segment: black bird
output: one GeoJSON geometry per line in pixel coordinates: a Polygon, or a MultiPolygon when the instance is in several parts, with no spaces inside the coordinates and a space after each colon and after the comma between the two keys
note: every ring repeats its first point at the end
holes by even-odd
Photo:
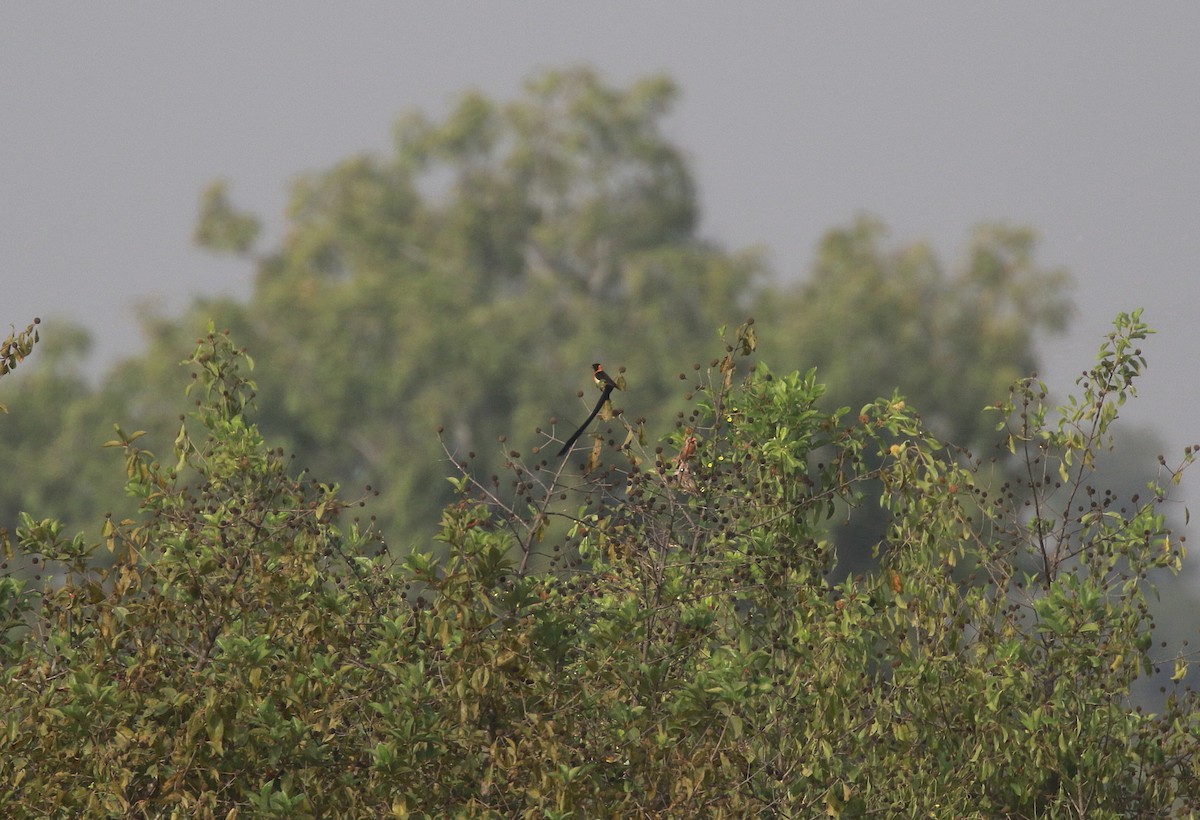
{"type": "Polygon", "coordinates": [[[580,427],[566,442],[558,454],[559,457],[564,456],[596,416],[610,396],[614,389],[620,389],[616,383],[604,370],[600,363],[593,363],[593,377],[597,384],[602,390],[601,396],[590,414],[580,427]]]}

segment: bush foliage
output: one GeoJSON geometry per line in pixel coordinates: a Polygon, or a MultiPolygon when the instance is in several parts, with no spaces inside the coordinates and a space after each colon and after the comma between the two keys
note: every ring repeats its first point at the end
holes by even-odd
{"type": "Polygon", "coordinates": [[[1136,343],[1148,332],[1137,314],[1123,315],[1067,405],[1048,409],[1042,385],[1023,379],[992,417],[1009,446],[1006,469],[937,440],[899,394],[851,411],[822,411],[815,372],[778,376],[750,362],[756,343],[752,322],[738,328],[722,356],[691,374],[690,407],[663,446],[648,448],[643,429],[617,409],[576,459],[550,461],[517,449],[505,451],[507,478],[481,475],[451,452],[459,500],[444,510],[437,544],[396,556],[383,547],[338,488],[293,474],[289,459],[266,445],[253,420],[249,359],[223,334],[209,333],[190,358],[197,409],[180,427],[171,458],[160,462],[123,431],[110,443],[124,452],[128,491],[141,502],[139,516],[105,522],[99,543],[66,538],[57,522],[24,516],[14,546],[40,568],[40,588],[4,577],[1,693],[7,724],[0,738],[0,802],[6,816],[355,817],[398,816],[785,816],[895,814],[919,816],[1154,816],[1200,806],[1200,720],[1190,691],[1172,692],[1156,715],[1130,706],[1130,685],[1155,666],[1146,602],[1155,572],[1179,570],[1184,548],[1166,529],[1161,507],[1192,452],[1140,498],[1120,499],[1088,484],[1095,455],[1110,443],[1113,421],[1145,364],[1136,343]],[[833,583],[832,524],[854,514],[870,482],[889,521],[878,571],[833,583]],[[1015,463],[1025,486],[1001,483],[1015,463]]]}
{"type": "MultiPolygon", "coordinates": [[[[35,344],[40,340],[36,325],[40,324],[40,318],[36,318],[22,331],[13,330],[0,345],[0,377],[14,370],[32,351],[35,344]]],[[[0,412],[7,413],[7,409],[0,404],[0,412]]]]}

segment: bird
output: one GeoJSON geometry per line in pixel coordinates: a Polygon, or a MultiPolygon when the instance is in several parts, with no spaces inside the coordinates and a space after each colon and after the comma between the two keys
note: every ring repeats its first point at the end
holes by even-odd
{"type": "Polygon", "coordinates": [[[593,363],[592,367],[593,371],[593,377],[597,384],[600,388],[610,387],[608,388],[620,389],[616,382],[606,373],[600,363],[593,363]]]}
{"type": "Polygon", "coordinates": [[[572,446],[596,416],[607,401],[614,389],[621,389],[617,383],[605,372],[601,363],[593,363],[592,367],[594,380],[602,390],[601,396],[588,417],[583,423],[566,442],[558,454],[559,458],[566,455],[572,446]]]}

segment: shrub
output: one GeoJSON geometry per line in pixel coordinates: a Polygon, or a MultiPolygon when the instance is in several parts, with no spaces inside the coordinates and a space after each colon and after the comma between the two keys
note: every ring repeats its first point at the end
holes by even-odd
{"type": "Polygon", "coordinates": [[[180,430],[169,467],[118,430],[130,491],[142,502],[139,518],[105,522],[101,544],[65,538],[56,522],[23,517],[17,547],[45,567],[40,590],[4,578],[3,694],[8,728],[0,737],[0,802],[9,816],[239,816],[519,815],[712,816],[847,814],[1066,816],[1157,815],[1200,805],[1200,726],[1191,692],[1172,693],[1158,715],[1132,708],[1129,686],[1154,668],[1146,601],[1154,572],[1179,570],[1183,543],[1169,534],[1160,507],[1192,452],[1143,498],[1120,500],[1088,485],[1093,463],[1145,363],[1135,344],[1149,332],[1136,313],[1121,316],[1077,395],[1056,412],[1045,406],[1045,387],[1028,378],[994,409],[1012,464],[986,462],[934,438],[897,394],[850,413],[821,411],[816,373],[775,376],[763,364],[746,368],[757,342],[748,322],[708,370],[696,369],[691,409],[664,446],[647,449],[642,428],[617,409],[580,464],[508,456],[509,481],[474,476],[469,461],[454,460],[460,501],[444,510],[438,545],[393,558],[355,518],[337,488],[292,475],[288,460],[265,444],[249,416],[255,386],[242,373],[252,363],[222,334],[210,333],[191,355],[199,406],[180,430]],[[830,520],[851,516],[871,482],[890,521],[877,572],[834,583],[830,520]],[[1003,483],[1015,464],[1023,480],[1003,483]]]}

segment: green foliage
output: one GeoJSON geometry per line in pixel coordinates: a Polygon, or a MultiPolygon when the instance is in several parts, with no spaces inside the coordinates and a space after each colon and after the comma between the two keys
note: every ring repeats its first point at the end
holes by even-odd
{"type": "Polygon", "coordinates": [[[138,516],[105,522],[101,540],[67,539],[58,523],[24,518],[18,538],[47,574],[38,590],[7,577],[0,586],[6,616],[0,684],[8,730],[0,734],[0,803],[6,816],[746,816],[1162,816],[1200,806],[1200,715],[1192,693],[1174,692],[1158,715],[1133,710],[1127,697],[1133,679],[1154,665],[1145,605],[1151,574],[1181,567],[1183,540],[1171,541],[1160,508],[1192,452],[1142,499],[1117,500],[1088,485],[1091,467],[1144,364],[1136,344],[1148,332],[1136,314],[1121,317],[1078,395],[1059,411],[1043,407],[1044,388],[1026,379],[997,411],[1014,459],[1028,475],[1027,494],[993,486],[988,465],[940,442],[899,394],[850,410],[825,410],[815,373],[777,376],[746,359],[758,346],[755,325],[741,325],[722,356],[692,378],[693,407],[664,447],[644,446],[638,426],[614,415],[581,471],[508,457],[509,488],[460,461],[435,548],[415,550],[396,563],[351,519],[336,487],[294,478],[254,423],[248,360],[223,334],[208,333],[190,358],[198,406],[162,463],[121,430],[111,444],[124,453],[128,489],[142,504],[138,516]],[[831,583],[831,516],[851,515],[874,484],[889,521],[884,567],[868,576],[831,583]]]}
{"type": "Polygon", "coordinates": [[[5,637],[5,702],[9,705],[3,801],[8,816],[209,814],[235,794],[232,805],[301,809],[307,801],[288,804],[293,768],[333,764],[325,737],[336,734],[353,704],[334,705],[335,671],[352,657],[352,638],[375,614],[370,583],[345,584],[372,571],[372,561],[358,556],[367,542],[351,526],[345,535],[328,525],[345,507],[332,488],[287,477],[283,456],[267,448],[244,414],[253,386],[238,371],[248,360],[236,356],[226,336],[209,333],[192,357],[201,404],[195,416],[202,438],[186,423],[178,430],[174,467],[163,466],[137,444],[142,434],[119,432],[110,445],[124,451],[128,491],[141,500],[141,515],[120,521],[105,519],[101,541],[65,540],[57,523],[24,517],[16,536],[45,576],[42,590],[28,591],[11,577],[4,588],[15,613],[5,637]]]}
{"type": "MultiPolygon", "coordinates": [[[[1062,330],[1070,313],[1065,272],[1044,270],[1034,262],[1035,238],[1030,230],[1000,225],[980,226],[972,236],[963,261],[949,270],[924,243],[888,249],[883,224],[862,216],[849,226],[829,231],[818,247],[812,278],[800,286],[780,291],[763,305],[770,333],[766,356],[816,367],[829,390],[824,407],[861,406],[883,390],[898,389],[921,405],[928,428],[946,440],[982,451],[998,443],[992,423],[977,410],[1003,396],[1013,381],[1038,369],[1034,342],[1039,334],[1062,330]]],[[[886,532],[886,514],[860,514],[837,530],[844,572],[864,571],[873,564],[868,551],[886,532]]]]}
{"type": "MultiPolygon", "coordinates": [[[[35,344],[40,340],[36,325],[40,323],[40,318],[36,318],[24,331],[18,332],[14,329],[0,345],[0,377],[10,372],[31,353],[35,344]]],[[[7,413],[7,409],[0,404],[0,412],[7,413]]]]}
{"type": "Polygon", "coordinates": [[[84,363],[91,341],[84,328],[61,321],[50,320],[38,346],[38,362],[4,380],[4,387],[13,389],[6,403],[10,412],[0,423],[0,461],[11,480],[0,482],[0,529],[16,527],[21,511],[38,511],[39,515],[62,515],[73,528],[94,522],[107,510],[129,513],[134,508],[124,496],[122,488],[109,480],[115,461],[100,449],[113,420],[121,417],[127,395],[116,396],[110,386],[96,392],[89,383],[84,363]]]}

